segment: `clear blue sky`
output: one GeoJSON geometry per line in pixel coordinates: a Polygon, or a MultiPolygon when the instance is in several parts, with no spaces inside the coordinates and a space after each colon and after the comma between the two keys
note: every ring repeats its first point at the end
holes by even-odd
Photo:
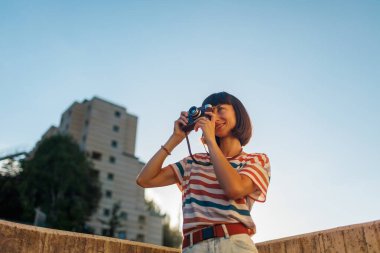
{"type": "MultiPolygon", "coordinates": [[[[255,242],[345,225],[380,219],[379,155],[380,131],[380,1],[113,1],[12,1],[0,1],[0,85],[1,89],[0,114],[0,154],[20,148],[31,148],[50,125],[58,125],[61,113],[73,102],[91,98],[96,95],[123,106],[139,117],[136,155],[145,163],[171,134],[173,122],[181,110],[186,110],[192,105],[199,105],[206,96],[214,92],[227,91],[240,98],[247,108],[254,124],[254,137],[245,148],[246,152],[264,152],[270,157],[272,168],[272,179],[266,204],[256,203],[251,213],[258,227],[255,242]]],[[[180,193],[175,186],[147,191],[148,195],[153,198],[176,219],[180,203],[180,193]]],[[[188,153],[184,142],[165,163],[176,162],[188,153]]],[[[191,139],[195,151],[203,151],[197,139],[200,135],[194,134],[191,139]]]]}

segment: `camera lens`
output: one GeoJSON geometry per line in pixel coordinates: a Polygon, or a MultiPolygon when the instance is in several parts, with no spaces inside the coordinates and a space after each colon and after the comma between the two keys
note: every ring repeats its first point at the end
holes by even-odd
{"type": "Polygon", "coordinates": [[[190,108],[189,111],[189,116],[193,118],[197,118],[200,113],[200,110],[195,106],[194,106],[190,108]]]}
{"type": "Polygon", "coordinates": [[[205,109],[212,108],[212,105],[210,104],[206,104],[204,107],[205,109]]]}

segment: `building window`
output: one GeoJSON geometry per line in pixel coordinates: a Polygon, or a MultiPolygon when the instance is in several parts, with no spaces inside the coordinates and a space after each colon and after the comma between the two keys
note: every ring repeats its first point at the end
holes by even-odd
{"type": "Polygon", "coordinates": [[[107,175],[107,179],[112,181],[114,178],[114,174],[112,173],[108,173],[107,175]]]}
{"type": "Polygon", "coordinates": [[[119,111],[115,111],[115,117],[120,118],[121,114],[119,111]]]}
{"type": "Polygon", "coordinates": [[[89,123],[89,122],[86,118],[84,125],[85,123],[85,127],[88,127],[89,123]]]}
{"type": "Polygon", "coordinates": [[[120,214],[120,219],[125,220],[129,219],[128,218],[128,216],[126,212],[124,211],[123,210],[120,214]]]}
{"type": "Polygon", "coordinates": [[[112,147],[117,148],[118,144],[119,143],[115,140],[112,140],[111,145],[112,147]]]}
{"type": "Polygon", "coordinates": [[[103,211],[103,215],[105,216],[109,216],[110,214],[110,210],[106,208],[104,208],[103,211]]]}
{"type": "Polygon", "coordinates": [[[112,191],[108,190],[106,190],[106,197],[108,198],[112,198],[112,191]]]}
{"type": "Polygon", "coordinates": [[[115,125],[113,127],[113,131],[115,132],[119,132],[119,126],[115,125]]]}
{"type": "Polygon", "coordinates": [[[143,242],[145,241],[144,235],[142,234],[138,234],[136,238],[136,241],[143,242]]]}
{"type": "Polygon", "coordinates": [[[127,234],[126,231],[118,231],[117,237],[120,239],[126,239],[127,238],[127,234]]]}
{"type": "Polygon", "coordinates": [[[146,217],[142,215],[139,215],[138,219],[139,223],[144,224],[145,224],[146,220],[146,217]]]}
{"type": "Polygon", "coordinates": [[[101,152],[93,151],[91,156],[92,158],[92,159],[100,161],[102,157],[102,154],[100,153],[101,152]]]}
{"type": "Polygon", "coordinates": [[[65,130],[68,131],[69,127],[68,123],[67,125],[66,123],[65,130]]]}
{"type": "Polygon", "coordinates": [[[114,164],[116,162],[116,158],[114,156],[110,156],[109,158],[109,162],[114,164]]]}
{"type": "Polygon", "coordinates": [[[93,169],[94,170],[90,170],[93,172],[95,177],[98,178],[99,178],[99,174],[100,174],[99,170],[93,169]]]}
{"type": "Polygon", "coordinates": [[[86,135],[83,135],[82,140],[84,142],[86,142],[86,135]]]}

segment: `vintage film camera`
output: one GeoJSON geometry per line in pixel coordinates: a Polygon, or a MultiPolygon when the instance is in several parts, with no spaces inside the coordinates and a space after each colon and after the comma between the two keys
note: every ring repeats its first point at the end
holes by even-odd
{"type": "Polygon", "coordinates": [[[207,104],[202,107],[200,107],[192,106],[188,111],[188,124],[183,126],[182,125],[182,130],[186,132],[188,132],[194,129],[195,122],[198,118],[202,117],[206,117],[210,119],[211,118],[207,115],[205,115],[205,112],[208,111],[213,111],[212,105],[211,104],[207,104]]]}

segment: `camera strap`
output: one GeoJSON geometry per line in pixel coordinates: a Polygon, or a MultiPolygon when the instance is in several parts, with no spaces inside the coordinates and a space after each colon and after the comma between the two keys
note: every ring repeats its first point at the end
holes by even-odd
{"type": "MultiPolygon", "coordinates": [[[[194,157],[191,151],[191,148],[190,143],[188,138],[188,134],[185,132],[186,139],[189,153],[193,161],[197,164],[202,165],[202,163],[198,162],[194,157]]],[[[205,147],[206,154],[207,153],[209,156],[209,151],[208,153],[205,147]]],[[[204,142],[203,145],[205,148],[204,142]]]]}

